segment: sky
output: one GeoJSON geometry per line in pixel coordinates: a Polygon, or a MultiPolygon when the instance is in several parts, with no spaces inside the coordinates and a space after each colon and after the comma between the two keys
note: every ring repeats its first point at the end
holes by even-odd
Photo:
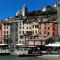
{"type": "Polygon", "coordinates": [[[57,1],[60,1],[60,0],[0,0],[0,20],[3,20],[12,16],[15,16],[17,11],[19,10],[21,12],[24,4],[26,4],[28,7],[29,12],[35,10],[39,10],[40,8],[40,10],[44,7],[50,5],[50,6],[54,5],[57,1]]]}

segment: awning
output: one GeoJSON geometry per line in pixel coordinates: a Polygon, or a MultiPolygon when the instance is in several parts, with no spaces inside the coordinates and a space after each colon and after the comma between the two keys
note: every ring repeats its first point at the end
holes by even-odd
{"type": "Polygon", "coordinates": [[[20,43],[15,45],[18,45],[16,46],[25,45],[20,43]]]}
{"type": "Polygon", "coordinates": [[[9,44],[0,44],[0,46],[4,46],[9,44]]]}
{"type": "Polygon", "coordinates": [[[49,44],[44,46],[51,47],[60,47],[60,44],[52,43],[54,44],[49,44]]]}

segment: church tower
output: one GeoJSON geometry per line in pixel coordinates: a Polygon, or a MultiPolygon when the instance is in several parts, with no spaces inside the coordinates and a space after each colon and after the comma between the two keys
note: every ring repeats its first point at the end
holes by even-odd
{"type": "Polygon", "coordinates": [[[25,16],[29,15],[28,14],[28,9],[25,3],[22,10],[22,15],[25,16]]]}

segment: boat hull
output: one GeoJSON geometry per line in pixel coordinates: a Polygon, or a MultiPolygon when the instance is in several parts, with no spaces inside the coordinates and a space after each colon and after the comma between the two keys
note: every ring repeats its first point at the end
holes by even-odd
{"type": "Polygon", "coordinates": [[[41,56],[41,54],[25,54],[21,55],[21,54],[17,56],[22,57],[30,57],[41,56]]]}
{"type": "Polygon", "coordinates": [[[10,53],[0,53],[0,56],[10,55],[10,53]]]}

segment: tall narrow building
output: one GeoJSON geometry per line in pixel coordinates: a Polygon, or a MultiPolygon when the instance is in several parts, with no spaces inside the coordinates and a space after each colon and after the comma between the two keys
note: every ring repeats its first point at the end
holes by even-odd
{"type": "Polygon", "coordinates": [[[58,2],[57,5],[57,14],[58,26],[58,31],[60,37],[60,2],[58,2]]]}
{"type": "Polygon", "coordinates": [[[25,3],[22,10],[22,15],[25,16],[29,15],[28,14],[28,9],[25,3]]]}
{"type": "Polygon", "coordinates": [[[17,43],[18,41],[18,21],[16,17],[14,17],[10,20],[12,20],[11,23],[11,32],[10,35],[11,33],[11,38],[13,43],[17,43]]]}

